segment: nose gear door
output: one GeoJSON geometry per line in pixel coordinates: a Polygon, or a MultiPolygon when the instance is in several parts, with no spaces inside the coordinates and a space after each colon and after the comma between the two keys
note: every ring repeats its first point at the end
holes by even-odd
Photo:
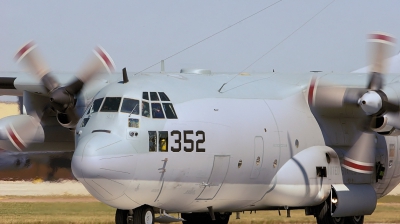
{"type": "Polygon", "coordinates": [[[230,156],[228,155],[215,155],[214,157],[214,161],[212,170],[209,178],[206,184],[204,181],[202,184],[204,187],[203,191],[199,195],[196,200],[209,200],[213,199],[218,192],[222,185],[226,176],[229,166],[230,156]]]}

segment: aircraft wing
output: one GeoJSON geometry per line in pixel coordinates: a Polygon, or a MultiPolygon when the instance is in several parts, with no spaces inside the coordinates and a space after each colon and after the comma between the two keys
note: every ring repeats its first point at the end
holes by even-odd
{"type": "MultiPolygon", "coordinates": [[[[391,73],[400,73],[400,51],[398,54],[394,56],[387,59],[385,63],[387,63],[387,69],[386,73],[390,74],[391,73]]],[[[362,68],[352,71],[352,73],[369,73],[370,69],[370,65],[369,65],[362,68]]]]}
{"type": "MultiPolygon", "coordinates": [[[[0,95],[21,96],[23,95],[23,91],[40,94],[46,95],[47,92],[42,83],[38,79],[27,73],[19,72],[2,72],[0,75],[0,95]]],[[[66,84],[75,76],[72,74],[58,74],[56,77],[62,85],[66,84]]]]}

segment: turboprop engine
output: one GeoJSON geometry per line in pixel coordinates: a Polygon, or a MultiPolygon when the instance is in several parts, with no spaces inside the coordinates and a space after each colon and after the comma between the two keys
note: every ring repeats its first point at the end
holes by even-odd
{"type": "Polygon", "coordinates": [[[48,92],[49,104],[52,109],[57,112],[57,119],[63,127],[74,129],[80,117],[75,109],[76,101],[77,96],[85,84],[95,77],[105,67],[109,73],[114,68],[114,63],[105,50],[99,47],[94,50],[95,57],[93,57],[89,63],[83,68],[81,72],[76,75],[75,79],[69,84],[65,86],[61,86],[54,76],[50,72],[50,70],[35,47],[37,46],[32,41],[23,46],[17,53],[15,57],[18,62],[23,62],[26,67],[31,74],[37,77],[48,92]]]}
{"type": "MultiPolygon", "coordinates": [[[[59,124],[64,127],[73,130],[80,118],[82,111],[82,102],[78,101],[78,96],[85,84],[91,83],[93,84],[92,80],[105,69],[110,72],[114,69],[114,65],[113,61],[105,51],[101,47],[97,47],[94,51],[94,56],[76,76],[74,80],[65,86],[61,85],[52,74],[50,70],[37,50],[36,46],[33,42],[29,42],[18,51],[15,58],[18,62],[22,62],[31,74],[40,80],[46,92],[40,96],[44,99],[44,103],[34,108],[31,115],[20,115],[13,117],[4,118],[0,120],[0,145],[5,144],[4,148],[10,150],[16,150],[21,151],[33,142],[43,142],[45,137],[42,125],[44,125],[43,118],[46,118],[45,113],[56,113],[56,117],[59,124]]],[[[34,93],[24,94],[24,95],[33,97],[34,93]]]]}
{"type": "MultiPolygon", "coordinates": [[[[353,123],[357,123],[356,130],[351,131],[357,134],[357,138],[352,144],[344,156],[342,166],[347,169],[358,173],[367,174],[372,174],[375,170],[375,143],[376,141],[375,132],[387,135],[394,134],[396,129],[400,129],[398,94],[393,87],[395,84],[384,86],[385,59],[389,57],[391,47],[393,46],[395,39],[387,34],[381,33],[377,33],[370,35],[370,40],[372,51],[372,64],[367,87],[355,87],[333,86],[328,83],[320,83],[320,79],[312,78],[308,93],[308,102],[314,114],[322,120],[326,117],[336,117],[344,119],[351,118],[353,123]]],[[[357,76],[348,78],[357,78],[357,76]]]]}

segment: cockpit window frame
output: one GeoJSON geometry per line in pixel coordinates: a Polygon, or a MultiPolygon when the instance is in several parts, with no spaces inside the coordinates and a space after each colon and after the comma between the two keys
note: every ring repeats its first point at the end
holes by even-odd
{"type": "Polygon", "coordinates": [[[141,108],[140,105],[140,100],[132,98],[125,97],[121,99],[122,103],[121,101],[120,106],[119,112],[124,113],[128,113],[134,115],[140,115],[141,108]],[[137,101],[137,108],[132,108],[131,110],[127,111],[122,111],[125,100],[130,100],[137,101]],[[134,112],[137,111],[137,113],[134,112]],[[132,111],[133,109],[133,113],[132,111]]]}
{"type": "Polygon", "coordinates": [[[151,102],[151,110],[152,118],[155,119],[165,119],[165,112],[163,111],[163,107],[161,103],[162,102],[151,102]],[[159,105],[159,109],[160,113],[159,111],[158,116],[162,114],[162,117],[159,117],[155,116],[155,113],[157,113],[153,111],[156,109],[154,105],[159,105]]]}
{"type": "Polygon", "coordinates": [[[149,93],[147,92],[143,92],[142,95],[142,100],[146,100],[149,101],[150,100],[149,95],[149,93]]]}
{"type": "Polygon", "coordinates": [[[163,102],[162,105],[162,109],[164,110],[164,114],[167,120],[168,119],[178,119],[176,112],[172,103],[168,102],[163,102]],[[169,107],[168,114],[166,108],[166,107],[168,106],[169,107]]]}
{"type": "Polygon", "coordinates": [[[150,95],[149,93],[151,101],[160,101],[160,98],[157,92],[150,92],[150,95]]]}
{"type": "MultiPolygon", "coordinates": [[[[119,112],[122,102],[122,97],[113,97],[109,96],[111,97],[105,97],[102,104],[100,109],[99,112],[103,112],[110,113],[119,112]],[[114,109],[114,107],[111,109],[113,110],[105,110],[105,108],[104,107],[106,103],[109,103],[105,101],[109,100],[107,99],[116,99],[118,100],[119,98],[118,108],[114,109]]],[[[116,106],[114,105],[110,104],[112,105],[111,106],[116,106]]],[[[108,102],[110,103],[112,103],[112,102],[108,102]]]]}
{"type": "Polygon", "coordinates": [[[150,110],[150,103],[148,101],[142,100],[141,103],[142,107],[141,105],[141,116],[149,118],[152,118],[151,114],[152,114],[150,110]],[[148,116],[145,116],[144,109],[145,109],[144,104],[147,104],[147,110],[148,108],[147,112],[148,116]]]}
{"type": "Polygon", "coordinates": [[[99,112],[100,108],[101,108],[104,101],[104,97],[99,98],[95,99],[91,102],[91,103],[86,113],[86,115],[90,115],[90,114],[99,112]],[[99,99],[100,101],[100,103],[98,108],[96,112],[93,108],[95,105],[95,104],[99,99]]]}
{"type": "Polygon", "coordinates": [[[161,101],[165,102],[170,101],[169,97],[164,93],[166,92],[158,92],[158,93],[160,100],[161,101]]]}

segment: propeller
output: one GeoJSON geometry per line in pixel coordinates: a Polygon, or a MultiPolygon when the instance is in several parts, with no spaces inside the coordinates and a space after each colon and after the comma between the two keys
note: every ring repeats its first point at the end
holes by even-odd
{"type": "Polygon", "coordinates": [[[346,154],[342,166],[345,168],[359,173],[370,174],[374,172],[375,162],[375,134],[373,130],[378,127],[383,120],[383,116],[389,112],[399,112],[399,105],[394,103],[390,102],[387,96],[383,90],[384,80],[384,75],[386,67],[385,61],[390,55],[396,38],[384,33],[372,33],[369,37],[371,61],[369,80],[366,88],[348,88],[342,87],[320,88],[326,91],[320,91],[321,93],[315,91],[315,79],[312,80],[309,89],[309,95],[308,100],[311,107],[316,109],[320,105],[329,109],[353,107],[361,108],[363,113],[359,129],[360,133],[356,141],[346,154]]]}
{"type": "MultiPolygon", "coordinates": [[[[350,149],[345,156],[342,166],[348,169],[359,173],[370,174],[374,172],[375,162],[375,134],[371,129],[371,127],[377,127],[377,122],[385,113],[390,112],[399,111],[399,105],[389,102],[387,95],[382,91],[384,80],[383,74],[384,74],[386,67],[385,61],[390,55],[390,50],[394,47],[395,39],[391,36],[384,33],[374,33],[369,36],[369,41],[371,44],[371,59],[370,76],[367,88],[367,92],[362,95],[357,101],[357,103],[365,113],[367,116],[364,120],[361,130],[362,131],[359,137],[355,143],[350,149]]],[[[344,97],[345,103],[354,104],[354,98],[349,101],[350,97],[344,97]]]]}
{"type": "Polygon", "coordinates": [[[92,79],[105,68],[109,72],[114,71],[114,62],[104,49],[98,46],[94,51],[94,55],[88,63],[76,76],[72,82],[65,86],[61,86],[55,77],[51,73],[49,68],[38,51],[35,42],[29,42],[18,51],[15,57],[17,61],[23,63],[29,72],[39,79],[48,92],[50,100],[50,106],[57,111],[57,117],[60,123],[65,127],[73,129],[80,118],[75,109],[75,100],[78,93],[80,92],[84,85],[92,79]]]}

